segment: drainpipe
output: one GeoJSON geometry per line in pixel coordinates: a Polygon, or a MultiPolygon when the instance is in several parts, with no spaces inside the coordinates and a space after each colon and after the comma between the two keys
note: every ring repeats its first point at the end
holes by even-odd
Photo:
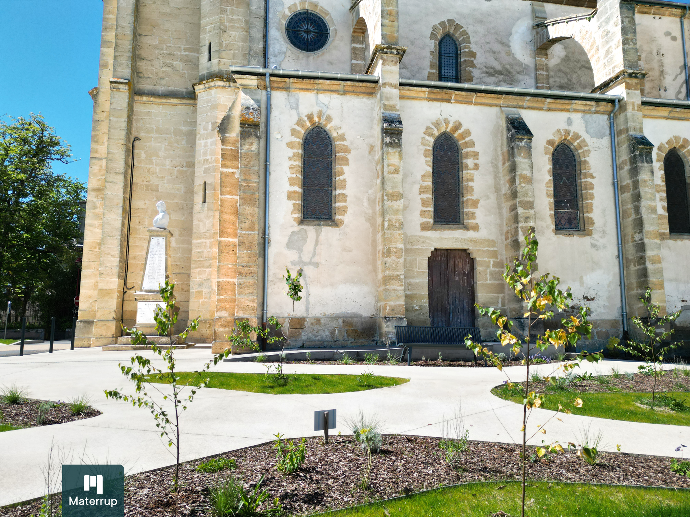
{"type": "Polygon", "coordinates": [[[124,272],[122,297],[121,304],[121,326],[124,326],[124,299],[127,291],[133,289],[133,287],[127,287],[128,278],[130,243],[131,224],[132,212],[133,181],[134,171],[134,145],[136,141],[140,141],[140,137],[136,137],[132,140],[131,147],[130,172],[128,200],[128,210],[126,236],[124,272]]]}
{"type": "Polygon", "coordinates": [[[614,110],[610,113],[610,130],[614,186],[615,207],[619,269],[621,298],[623,333],[623,339],[627,339],[628,330],[627,315],[627,308],[624,266],[622,240],[620,203],[619,198],[619,184],[617,164],[616,139],[614,119],[615,114],[619,108],[619,99],[616,97],[614,110]]]}
{"type": "Polygon", "coordinates": [[[685,7],[685,15],[680,17],[680,38],[683,42],[683,68],[685,71],[685,98],[690,101],[690,82],[688,79],[688,54],[685,49],[685,18],[688,14],[688,9],[690,9],[690,4],[685,7]]]}
{"type": "MultiPolygon", "coordinates": [[[[271,92],[269,62],[269,12],[270,0],[265,0],[265,26],[264,30],[265,38],[265,54],[264,67],[266,70],[265,76],[267,93],[266,100],[265,167],[265,206],[264,217],[265,221],[264,234],[264,252],[262,316],[262,328],[267,328],[268,319],[267,312],[268,278],[268,258],[269,236],[269,189],[270,167],[270,133],[271,111],[271,92]]],[[[262,340],[261,348],[265,350],[265,340],[262,340]]]]}

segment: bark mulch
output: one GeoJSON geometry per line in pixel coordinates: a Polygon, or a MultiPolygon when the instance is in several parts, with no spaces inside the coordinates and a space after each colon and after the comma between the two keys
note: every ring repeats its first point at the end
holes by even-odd
{"type": "Polygon", "coordinates": [[[4,398],[0,397],[0,424],[8,424],[15,427],[25,428],[30,427],[36,427],[40,425],[46,425],[59,424],[99,416],[101,412],[93,408],[89,407],[83,412],[76,415],[72,413],[69,402],[54,402],[42,400],[28,399],[23,399],[20,403],[14,404],[7,403],[4,398]],[[45,417],[42,424],[38,424],[39,407],[45,404],[53,404],[50,408],[45,411],[45,417]]]}
{"type": "MultiPolygon", "coordinates": [[[[569,391],[584,393],[626,392],[651,392],[654,382],[654,376],[638,373],[630,375],[619,374],[615,375],[606,375],[589,378],[579,378],[568,386],[569,391]]],[[[657,377],[656,386],[656,392],[669,392],[690,391],[690,375],[685,375],[684,371],[690,371],[678,368],[665,371],[663,375],[657,377]]],[[[530,381],[531,389],[542,393],[552,391],[553,387],[548,382],[542,381],[534,382],[530,381]]]]}
{"type": "MultiPolygon", "coordinates": [[[[519,445],[471,441],[458,466],[454,468],[446,462],[439,447],[439,438],[395,435],[385,437],[381,453],[373,455],[370,490],[359,488],[367,457],[351,437],[335,436],[327,446],[320,437],[307,439],[306,460],[301,469],[292,475],[285,475],[276,470],[276,457],[272,442],[226,453],[222,457],[236,459],[237,468],[213,474],[198,473],[195,468],[202,460],[185,463],[181,470],[181,491],[179,497],[179,516],[209,516],[209,488],[229,475],[239,476],[250,489],[264,476],[263,487],[270,493],[270,501],[277,497],[287,513],[301,515],[409,494],[419,491],[464,482],[520,479],[519,445]]],[[[690,488],[690,478],[671,473],[670,458],[601,452],[598,465],[591,466],[582,461],[573,451],[528,464],[528,475],[531,480],[690,488]]],[[[174,467],[168,467],[126,477],[125,516],[165,517],[174,515],[175,500],[169,491],[174,467]]],[[[0,508],[0,516],[27,517],[38,510],[41,502],[34,502],[15,508],[0,508]]]]}

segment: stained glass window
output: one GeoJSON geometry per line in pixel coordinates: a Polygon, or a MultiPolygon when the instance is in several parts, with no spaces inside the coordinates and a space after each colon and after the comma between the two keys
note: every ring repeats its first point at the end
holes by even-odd
{"type": "Polygon", "coordinates": [[[448,82],[459,82],[458,45],[453,37],[449,35],[445,35],[439,42],[439,81],[448,82]]]}
{"type": "Polygon", "coordinates": [[[675,149],[671,149],[666,155],[664,159],[664,164],[669,232],[675,234],[686,234],[690,233],[690,210],[688,198],[688,181],[687,183],[685,164],[681,157],[675,149]]]}
{"type": "Polygon", "coordinates": [[[442,133],[435,141],[433,147],[432,177],[433,189],[433,200],[434,224],[462,224],[461,203],[461,172],[460,149],[455,138],[448,133],[442,133]]]}
{"type": "Polygon", "coordinates": [[[287,21],[286,26],[287,37],[291,44],[300,50],[307,52],[315,52],[325,47],[329,39],[329,27],[326,21],[320,15],[313,11],[307,10],[296,11],[287,21]]]}
{"type": "Polygon", "coordinates": [[[580,211],[577,175],[577,162],[575,154],[568,145],[562,143],[557,146],[552,155],[555,230],[580,230],[580,211]]]}
{"type": "Polygon", "coordinates": [[[330,136],[324,128],[316,126],[305,134],[303,141],[302,200],[302,220],[332,220],[333,188],[333,144],[330,136]]]}

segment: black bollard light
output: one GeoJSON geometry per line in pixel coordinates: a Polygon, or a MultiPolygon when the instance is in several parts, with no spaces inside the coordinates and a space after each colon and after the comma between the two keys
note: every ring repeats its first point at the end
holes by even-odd
{"type": "Polygon", "coordinates": [[[51,325],[50,342],[49,353],[53,353],[54,345],[55,325],[55,317],[51,317],[51,325]]]}
{"type": "Polygon", "coordinates": [[[25,337],[26,323],[26,317],[22,317],[22,323],[20,347],[20,356],[23,356],[24,352],[25,337]]]}

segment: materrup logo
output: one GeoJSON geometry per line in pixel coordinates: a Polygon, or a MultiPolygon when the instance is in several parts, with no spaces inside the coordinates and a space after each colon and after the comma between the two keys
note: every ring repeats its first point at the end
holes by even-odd
{"type": "Polygon", "coordinates": [[[101,475],[92,476],[88,475],[84,475],[84,491],[87,492],[92,488],[96,488],[97,495],[103,495],[103,476],[101,475]]]}
{"type": "Polygon", "coordinates": [[[62,465],[63,474],[62,511],[63,517],[124,517],[124,468],[119,465],[62,465]]]}

